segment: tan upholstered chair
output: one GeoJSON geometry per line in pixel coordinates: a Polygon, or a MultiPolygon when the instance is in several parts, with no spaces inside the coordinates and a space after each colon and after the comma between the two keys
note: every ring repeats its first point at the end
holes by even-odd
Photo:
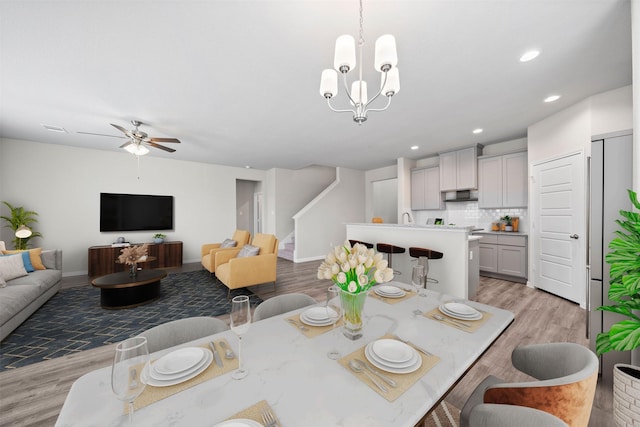
{"type": "Polygon", "coordinates": [[[278,249],[278,239],[273,234],[267,234],[257,233],[252,240],[251,245],[260,249],[257,255],[239,258],[238,253],[242,250],[240,249],[218,252],[216,255],[216,263],[215,267],[216,277],[230,289],[235,289],[264,283],[273,282],[275,287],[278,249]]]}
{"type": "Polygon", "coordinates": [[[231,238],[237,242],[236,246],[231,248],[222,248],[220,247],[222,243],[217,243],[203,244],[201,250],[201,262],[203,267],[211,273],[215,273],[215,255],[217,252],[229,250],[238,249],[249,243],[250,239],[250,235],[249,231],[243,230],[236,230],[231,238]]]}
{"type": "Polygon", "coordinates": [[[598,371],[598,360],[594,353],[586,347],[573,343],[549,343],[517,347],[512,353],[512,363],[515,368],[538,380],[507,384],[495,376],[488,376],[472,393],[461,412],[461,427],[470,427],[470,414],[476,406],[483,403],[516,405],[537,409],[551,414],[573,427],[587,427],[595,393],[598,371]]]}

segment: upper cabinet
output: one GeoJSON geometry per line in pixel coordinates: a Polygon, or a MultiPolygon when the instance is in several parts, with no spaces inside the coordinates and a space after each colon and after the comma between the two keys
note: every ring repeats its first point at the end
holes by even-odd
{"type": "Polygon", "coordinates": [[[527,157],[527,152],[521,152],[490,157],[483,157],[478,160],[478,207],[483,208],[520,207],[526,207],[528,202],[527,157]]]}
{"type": "Polygon", "coordinates": [[[442,195],[440,191],[440,177],[439,166],[425,169],[415,169],[411,171],[411,206],[413,210],[439,210],[443,208],[442,195]]]}
{"type": "Polygon", "coordinates": [[[481,153],[482,145],[475,146],[459,150],[441,153],[439,154],[440,164],[440,191],[448,191],[474,189],[478,189],[477,172],[477,156],[481,153]]]}

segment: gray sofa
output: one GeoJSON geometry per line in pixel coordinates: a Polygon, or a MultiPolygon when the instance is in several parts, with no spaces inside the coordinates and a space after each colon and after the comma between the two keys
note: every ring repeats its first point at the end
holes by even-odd
{"type": "MultiPolygon", "coordinates": [[[[0,341],[5,338],[59,290],[61,286],[62,272],[62,250],[43,250],[41,256],[42,262],[47,270],[37,270],[25,276],[16,278],[8,281],[6,287],[0,288],[0,341]]],[[[3,242],[0,242],[0,247],[4,246],[3,242]]]]}

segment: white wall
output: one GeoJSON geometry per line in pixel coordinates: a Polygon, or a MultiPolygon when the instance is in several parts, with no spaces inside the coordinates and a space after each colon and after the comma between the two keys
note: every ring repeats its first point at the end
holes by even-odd
{"type": "Polygon", "coordinates": [[[369,222],[374,215],[374,211],[373,186],[373,182],[397,178],[397,165],[393,165],[372,170],[366,171],[364,175],[365,185],[365,195],[366,199],[365,206],[365,212],[364,216],[369,222]]]}
{"type": "MultiPolygon", "coordinates": [[[[109,244],[121,235],[133,242],[151,242],[152,232],[100,233],[99,228],[99,192],[174,195],[174,230],[166,232],[169,240],[183,240],[183,262],[200,261],[200,245],[207,242],[218,242],[230,236],[236,225],[236,178],[258,181],[268,179],[267,172],[259,170],[229,167],[145,156],[140,158],[140,179],[137,179],[136,158],[128,153],[102,151],[25,141],[2,139],[0,143],[0,182],[2,186],[0,200],[38,212],[39,222],[34,228],[43,234],[43,239],[34,239],[33,244],[47,248],[59,248],[63,250],[63,271],[65,275],[86,274],[88,246],[109,244]]],[[[0,240],[11,241],[11,231],[2,224],[0,240]]],[[[9,215],[8,209],[3,205],[0,209],[1,215],[9,215]]]]}

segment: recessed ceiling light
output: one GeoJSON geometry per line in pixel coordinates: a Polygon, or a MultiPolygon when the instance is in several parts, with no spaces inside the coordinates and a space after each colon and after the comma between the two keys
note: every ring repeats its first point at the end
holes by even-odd
{"type": "Polygon", "coordinates": [[[520,62],[528,62],[534,59],[539,56],[540,52],[541,51],[536,50],[532,50],[524,53],[520,58],[520,62]]]}
{"type": "Polygon", "coordinates": [[[544,99],[545,104],[546,103],[550,103],[558,100],[561,97],[558,95],[553,95],[544,99]]]}
{"type": "Polygon", "coordinates": [[[246,169],[250,169],[252,167],[250,165],[246,165],[245,167],[246,169]]]}
{"type": "Polygon", "coordinates": [[[42,126],[47,130],[54,132],[67,133],[66,129],[57,126],[47,125],[43,124],[42,126]]]}
{"type": "Polygon", "coordinates": [[[416,145],[415,145],[410,147],[411,149],[412,150],[416,150],[420,147],[416,145]]]}
{"type": "Polygon", "coordinates": [[[481,128],[476,128],[478,129],[474,129],[473,132],[475,134],[479,134],[483,132],[483,129],[481,128]]]}

